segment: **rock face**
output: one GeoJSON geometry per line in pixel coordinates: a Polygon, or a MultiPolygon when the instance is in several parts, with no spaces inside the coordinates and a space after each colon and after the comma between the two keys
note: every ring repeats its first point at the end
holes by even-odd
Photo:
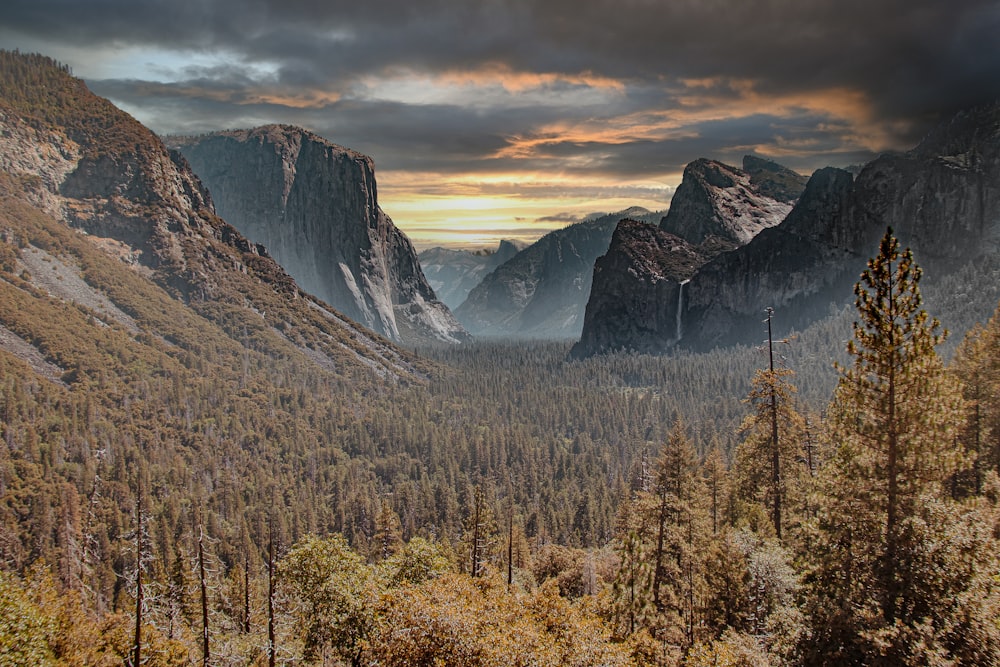
{"type": "Polygon", "coordinates": [[[472,335],[517,338],[562,339],[578,337],[582,331],[585,309],[590,292],[595,259],[606,251],[618,220],[629,215],[656,219],[661,216],[637,207],[623,212],[589,220],[549,233],[486,276],[454,313],[472,335]]]}
{"type": "Polygon", "coordinates": [[[851,174],[839,169],[827,168],[815,172],[796,206],[782,225],[763,231],[747,245],[719,255],[703,266],[691,280],[682,318],[687,322],[689,337],[682,345],[697,349],[737,343],[759,343],[764,334],[760,323],[768,306],[776,308],[782,331],[790,327],[803,326],[827,313],[831,302],[842,302],[851,296],[851,286],[864,266],[867,255],[860,248],[864,243],[849,246],[842,243],[850,212],[850,203],[853,186],[851,174]]]}
{"type": "Polygon", "coordinates": [[[333,144],[316,135],[296,127],[271,125],[250,130],[220,132],[200,137],[170,140],[181,151],[210,191],[218,212],[251,240],[264,246],[301,286],[368,328],[399,342],[413,343],[431,340],[458,342],[468,336],[446,307],[436,298],[420,267],[413,245],[378,206],[373,163],[369,157],[333,144]]]}
{"type": "MultiPolygon", "coordinates": [[[[154,293],[181,303],[179,328],[196,328],[195,321],[214,332],[223,331],[241,346],[253,338],[255,345],[265,340],[297,363],[318,365],[330,373],[415,379],[413,359],[387,341],[360,328],[301,291],[293,279],[258,245],[251,242],[217,215],[207,192],[182,155],[167,148],[151,131],[73,78],[66,68],[45,57],[0,51],[0,186],[46,219],[78,229],[87,243],[121,261],[154,293]]],[[[132,313],[88,282],[91,276],[66,257],[64,270],[53,284],[60,297],[86,308],[103,308],[127,326],[135,327],[132,313]]],[[[193,356],[202,353],[197,342],[181,341],[170,327],[176,322],[162,322],[149,334],[177,347],[190,343],[193,356]]]]}
{"type": "Polygon", "coordinates": [[[711,253],[707,249],[697,247],[652,225],[626,218],[618,223],[606,254],[597,259],[594,269],[593,289],[586,310],[582,336],[571,352],[573,356],[588,356],[593,353],[621,349],[660,354],[683,338],[681,315],[687,283],[711,253]],[[661,335],[667,332],[673,332],[667,339],[661,335]]]}
{"type": "Polygon", "coordinates": [[[430,248],[419,253],[418,258],[428,282],[440,300],[452,310],[458,308],[466,299],[470,291],[480,283],[484,277],[517,254],[525,245],[519,241],[501,240],[496,250],[492,253],[450,249],[441,247],[430,248]]]}
{"type": "MultiPolygon", "coordinates": [[[[686,285],[681,312],[684,336],[677,342],[677,326],[667,321],[647,330],[647,338],[634,336],[633,316],[622,315],[614,322],[595,322],[593,336],[586,329],[576,353],[583,356],[607,349],[666,349],[676,344],[698,350],[734,343],[758,343],[762,336],[761,322],[766,306],[777,309],[780,335],[792,327],[803,327],[829,312],[830,307],[851,302],[852,286],[888,226],[912,250],[927,275],[943,277],[971,260],[1000,250],[1000,104],[995,103],[962,112],[939,126],[916,148],[904,154],[881,156],[864,167],[855,180],[849,172],[828,167],[813,174],[794,208],[779,226],[763,230],[744,246],[719,255],[699,268],[686,285]]],[[[662,298],[674,303],[676,295],[666,294],[662,298]]],[[[635,290],[650,291],[637,282],[635,290]]],[[[596,280],[593,298],[600,292],[596,280]]]]}
{"type": "Polygon", "coordinates": [[[776,163],[746,155],[743,170],[713,160],[699,159],[689,164],[685,169],[682,181],[675,193],[668,212],[661,222],[661,228],[690,242],[698,244],[713,236],[741,245],[746,244],[762,230],[779,224],[789,212],[804,187],[806,178],[776,163]]]}

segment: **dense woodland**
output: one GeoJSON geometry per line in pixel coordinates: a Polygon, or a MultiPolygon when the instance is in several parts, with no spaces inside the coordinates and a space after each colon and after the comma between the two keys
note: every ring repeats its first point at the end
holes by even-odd
{"type": "Polygon", "coordinates": [[[915,264],[887,238],[858,288],[853,339],[838,371],[832,403],[801,400],[791,350],[807,364],[845,315],[836,314],[827,328],[775,343],[777,366],[770,371],[765,348],[659,358],[617,355],[584,362],[566,361],[567,345],[516,346],[499,343],[418,351],[438,364],[426,383],[344,382],[280,367],[248,343],[233,351],[200,335],[198,356],[155,336],[134,336],[83,307],[63,302],[30,286],[21,253],[43,250],[52,262],[75,253],[100,288],[102,257],[72,231],[41,224],[8,199],[3,260],[3,322],[42,350],[63,375],[47,379],[4,352],[1,575],[4,660],[13,664],[117,664],[132,661],[139,645],[143,664],[240,664],[312,660],[327,664],[835,664],[995,664],[1000,658],[997,548],[1000,446],[996,443],[1000,317],[970,332],[947,369],[936,351],[944,336],[922,308],[915,264]]]}
{"type": "MultiPolygon", "coordinates": [[[[113,665],[251,664],[404,665],[990,665],[1000,663],[1000,315],[978,328],[971,324],[1000,301],[994,261],[979,261],[945,279],[922,273],[888,233],[857,287],[856,304],[806,331],[774,340],[772,369],[763,321],[760,347],[658,357],[622,354],[569,362],[569,343],[490,343],[395,352],[409,371],[393,376],[339,359],[332,367],[311,362],[290,340],[320,346],[320,328],[294,331],[278,297],[266,304],[270,320],[237,304],[238,289],[256,289],[248,278],[219,299],[186,300],[29,204],[37,178],[0,175],[0,664],[113,665]],[[926,314],[919,289],[927,284],[927,308],[954,330],[971,332],[945,341],[942,326],[926,314]]],[[[7,54],[0,64],[39,77],[43,91],[66,85],[65,71],[22,66],[7,54]]],[[[43,124],[66,105],[31,96],[11,102],[43,124]]],[[[83,137],[100,128],[65,122],[83,137]]]]}

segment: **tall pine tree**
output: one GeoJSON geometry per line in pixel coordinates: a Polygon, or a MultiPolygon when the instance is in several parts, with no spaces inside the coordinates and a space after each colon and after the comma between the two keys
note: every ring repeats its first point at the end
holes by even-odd
{"type": "Polygon", "coordinates": [[[982,602],[993,596],[985,588],[970,596],[975,587],[990,585],[979,576],[991,539],[973,510],[951,502],[945,484],[959,464],[958,430],[963,418],[963,402],[954,375],[946,373],[934,347],[945,339],[938,322],[923,311],[919,285],[921,272],[909,250],[902,250],[889,229],[855,289],[858,316],[848,349],[855,362],[843,372],[829,413],[833,455],[823,471],[825,492],[816,534],[804,556],[814,563],[807,578],[813,592],[807,608],[812,628],[802,644],[805,664],[974,664],[958,658],[978,644],[995,656],[982,602]]]}

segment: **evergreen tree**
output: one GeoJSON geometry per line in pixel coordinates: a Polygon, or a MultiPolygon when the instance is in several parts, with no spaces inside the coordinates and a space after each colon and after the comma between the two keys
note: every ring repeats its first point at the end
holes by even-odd
{"type": "Polygon", "coordinates": [[[835,398],[839,432],[848,446],[856,447],[858,461],[876,507],[884,508],[877,578],[881,594],[880,605],[885,622],[893,623],[901,606],[905,606],[905,563],[900,562],[901,520],[913,514],[918,497],[952,472],[955,464],[955,425],[962,405],[954,382],[944,373],[942,363],[934,348],[944,340],[945,332],[939,332],[940,324],[924,311],[918,283],[922,273],[908,248],[900,253],[898,241],[889,229],[882,239],[878,256],[871,260],[855,288],[856,304],[861,321],[853,324],[854,339],[848,343],[848,351],[854,358],[854,367],[844,370],[835,398]]]}
{"type": "Polygon", "coordinates": [[[781,540],[783,525],[788,523],[790,510],[801,503],[802,478],[809,474],[804,463],[805,421],[794,405],[795,386],[789,381],[793,374],[789,369],[772,368],[756,371],[747,400],[753,407],[753,411],[744,421],[741,427],[743,439],[737,449],[736,462],[739,498],[744,502],[759,503],[765,507],[776,536],[781,540]]]}
{"type": "Polygon", "coordinates": [[[961,382],[963,396],[966,401],[966,418],[961,437],[967,457],[966,468],[954,478],[953,494],[981,493],[986,475],[989,471],[1000,471],[1000,374],[1000,309],[986,326],[977,326],[970,330],[959,347],[950,368],[961,382]]]}
{"type": "Polygon", "coordinates": [[[831,408],[831,432],[835,447],[832,459],[824,468],[826,497],[819,513],[818,530],[804,556],[816,563],[807,576],[813,592],[806,611],[812,615],[812,633],[802,644],[808,664],[923,664],[962,653],[964,644],[982,641],[957,629],[964,622],[947,610],[972,587],[978,586],[981,555],[966,549],[969,543],[983,538],[973,527],[972,513],[956,506],[952,512],[942,511],[944,484],[958,464],[957,426],[961,421],[963,403],[953,376],[946,373],[934,349],[945,337],[923,309],[918,285],[921,273],[908,249],[901,252],[890,229],[882,239],[878,256],[871,260],[855,289],[858,316],[849,350],[854,359],[853,367],[844,369],[831,408]]]}

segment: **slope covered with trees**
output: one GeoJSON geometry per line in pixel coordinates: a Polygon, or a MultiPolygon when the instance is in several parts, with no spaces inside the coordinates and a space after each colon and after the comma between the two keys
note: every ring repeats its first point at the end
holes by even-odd
{"type": "MultiPolygon", "coordinates": [[[[925,313],[915,261],[887,235],[857,290],[857,306],[777,347],[774,371],[762,352],[745,347],[653,358],[625,354],[568,362],[568,344],[485,344],[406,351],[364,333],[298,289],[268,258],[241,240],[204,206],[176,220],[162,202],[125,215],[131,198],[85,202],[58,189],[59,170],[36,168],[60,150],[73,157],[85,136],[16,100],[4,105],[5,141],[57,136],[34,154],[6,154],[0,194],[0,664],[557,664],[602,665],[910,664],[989,665],[1000,661],[997,576],[1000,444],[1000,316],[974,329],[945,365],[939,330],[925,313]],[[159,241],[179,240],[161,264],[135,257],[136,249],[156,255],[158,243],[129,247],[127,231],[151,221],[159,241]],[[114,223],[97,235],[80,211],[114,223]]],[[[978,299],[997,299],[995,278],[969,265],[965,283],[940,281],[927,299],[945,323],[963,331],[978,299]]],[[[8,80],[36,79],[96,104],[51,61],[5,54],[8,80]]],[[[130,163],[113,141],[103,168],[130,163]]],[[[159,146],[133,124],[150,154],[162,157],[159,146]]],[[[127,122],[102,105],[109,124],[127,122]]]]}

